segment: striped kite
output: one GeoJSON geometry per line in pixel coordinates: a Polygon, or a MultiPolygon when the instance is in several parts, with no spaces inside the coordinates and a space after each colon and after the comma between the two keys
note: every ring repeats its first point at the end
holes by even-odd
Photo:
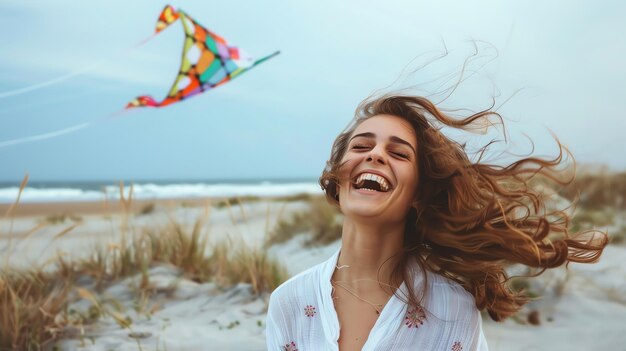
{"type": "Polygon", "coordinates": [[[191,97],[214,88],[231,80],[257,65],[279,54],[279,51],[257,60],[248,57],[235,46],[231,46],[221,37],[203,27],[187,14],[180,10],[176,11],[172,6],[167,5],[162,12],[157,23],[155,35],[160,32],[179,19],[182,23],[185,35],[185,40],[183,48],[182,60],[178,75],[165,99],[159,102],[150,96],[140,96],[128,103],[126,109],[141,107],[163,107],[191,97]]]}

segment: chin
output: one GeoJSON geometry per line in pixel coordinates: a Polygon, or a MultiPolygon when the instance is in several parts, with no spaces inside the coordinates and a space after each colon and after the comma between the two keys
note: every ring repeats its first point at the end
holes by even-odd
{"type": "Polygon", "coordinates": [[[392,214],[388,210],[389,201],[388,196],[391,195],[386,193],[376,194],[359,194],[356,189],[351,189],[349,194],[344,197],[346,199],[342,202],[340,201],[341,210],[344,215],[350,217],[361,217],[374,218],[379,217],[382,220],[392,214]]]}
{"type": "Polygon", "coordinates": [[[363,206],[351,206],[345,209],[342,209],[342,211],[346,217],[355,218],[367,218],[371,219],[385,216],[379,209],[363,206]]]}
{"type": "Polygon", "coordinates": [[[404,208],[398,203],[399,199],[395,196],[397,191],[402,191],[399,189],[394,189],[389,192],[370,193],[366,191],[360,190],[350,187],[349,193],[340,194],[340,204],[341,212],[347,217],[357,219],[361,219],[374,220],[381,223],[403,221],[408,211],[409,204],[404,208]]]}

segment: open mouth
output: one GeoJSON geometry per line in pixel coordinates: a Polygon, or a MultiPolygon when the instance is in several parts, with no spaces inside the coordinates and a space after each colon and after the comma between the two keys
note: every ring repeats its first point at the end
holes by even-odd
{"type": "Polygon", "coordinates": [[[352,183],[353,187],[357,190],[361,190],[375,192],[380,192],[385,193],[391,190],[391,186],[389,181],[383,177],[372,173],[364,172],[359,175],[352,183]]]}

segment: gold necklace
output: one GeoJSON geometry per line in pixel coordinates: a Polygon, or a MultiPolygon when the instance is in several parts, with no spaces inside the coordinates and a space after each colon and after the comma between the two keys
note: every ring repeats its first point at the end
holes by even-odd
{"type": "Polygon", "coordinates": [[[338,286],[342,288],[355,297],[361,301],[366,303],[370,305],[373,308],[377,315],[380,315],[381,311],[384,306],[384,304],[375,304],[359,296],[355,292],[339,283],[339,281],[335,281],[331,279],[331,282],[333,286],[338,286]]]}

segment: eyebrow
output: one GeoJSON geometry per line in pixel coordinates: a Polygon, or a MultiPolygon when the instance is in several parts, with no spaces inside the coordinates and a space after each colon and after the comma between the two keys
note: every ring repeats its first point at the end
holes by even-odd
{"type": "MultiPolygon", "coordinates": [[[[416,155],[418,154],[417,153],[414,147],[408,142],[407,141],[396,136],[390,136],[389,140],[394,143],[403,144],[409,146],[414,153],[416,155]]],[[[376,134],[371,132],[367,132],[363,133],[357,134],[350,138],[349,142],[353,139],[359,137],[363,137],[372,139],[376,138],[376,134]]]]}

